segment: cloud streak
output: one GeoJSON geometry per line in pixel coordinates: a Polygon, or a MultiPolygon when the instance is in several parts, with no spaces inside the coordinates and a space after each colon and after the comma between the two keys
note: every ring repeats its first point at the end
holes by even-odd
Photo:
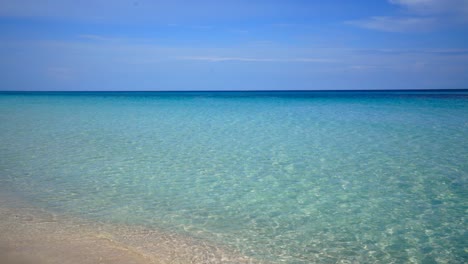
{"type": "Polygon", "coordinates": [[[429,55],[452,56],[459,56],[463,55],[464,56],[468,55],[468,49],[363,49],[361,50],[357,50],[356,52],[364,54],[388,55],[394,56],[394,55],[417,54],[429,55]]]}
{"type": "Polygon", "coordinates": [[[262,58],[240,57],[233,57],[213,56],[182,56],[175,59],[182,60],[204,61],[213,62],[227,62],[231,61],[244,62],[303,62],[322,63],[333,62],[335,61],[330,59],[316,58],[289,58],[285,59],[275,58],[262,58]]]}
{"type": "Polygon", "coordinates": [[[436,20],[433,18],[406,17],[396,17],[380,16],[376,16],[367,19],[351,21],[345,22],[348,24],[368,29],[383,31],[388,32],[405,32],[424,31],[428,31],[432,29],[436,26],[436,20]]]}
{"type": "Polygon", "coordinates": [[[373,16],[368,18],[357,20],[347,21],[344,23],[351,25],[367,29],[389,32],[420,32],[431,31],[436,29],[459,24],[466,24],[468,21],[468,0],[388,0],[389,4],[398,5],[406,15],[384,16],[373,16]]]}
{"type": "Polygon", "coordinates": [[[111,38],[103,36],[91,34],[82,34],[77,36],[79,37],[77,38],[83,39],[95,41],[111,41],[120,40],[116,38],[111,38]]]}
{"type": "Polygon", "coordinates": [[[430,15],[451,14],[455,14],[459,16],[468,16],[468,1],[464,0],[388,0],[392,4],[399,5],[404,8],[413,13],[423,15],[430,15]]]}

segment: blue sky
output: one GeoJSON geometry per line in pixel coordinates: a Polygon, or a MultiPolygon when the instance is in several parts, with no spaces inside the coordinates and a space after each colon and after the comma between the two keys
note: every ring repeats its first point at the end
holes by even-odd
{"type": "Polygon", "coordinates": [[[225,0],[173,1],[119,0],[108,1],[36,0],[1,0],[0,8],[0,90],[247,90],[412,89],[468,88],[468,0],[329,0],[325,1],[303,0],[225,0]]]}

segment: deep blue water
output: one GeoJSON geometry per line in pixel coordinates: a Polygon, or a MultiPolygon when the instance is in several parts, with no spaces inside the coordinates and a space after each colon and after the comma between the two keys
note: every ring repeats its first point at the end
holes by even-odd
{"type": "Polygon", "coordinates": [[[468,209],[468,90],[452,91],[308,92],[239,92],[91,93],[0,93],[0,189],[16,192],[38,206],[53,211],[95,220],[130,225],[141,225],[179,233],[237,249],[246,255],[262,260],[285,263],[406,263],[462,263],[468,260],[466,213],[468,209]]]}

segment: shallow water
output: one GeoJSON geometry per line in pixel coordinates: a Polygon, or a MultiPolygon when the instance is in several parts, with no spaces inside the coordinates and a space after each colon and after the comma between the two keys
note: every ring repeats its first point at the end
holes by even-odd
{"type": "Polygon", "coordinates": [[[232,248],[256,259],[284,263],[340,263],[359,262],[400,263],[404,262],[439,263],[464,263],[468,258],[466,213],[468,209],[467,183],[468,176],[468,93],[402,93],[361,93],[154,93],[0,94],[0,189],[13,191],[38,206],[54,212],[76,216],[91,220],[166,230],[232,248]]]}

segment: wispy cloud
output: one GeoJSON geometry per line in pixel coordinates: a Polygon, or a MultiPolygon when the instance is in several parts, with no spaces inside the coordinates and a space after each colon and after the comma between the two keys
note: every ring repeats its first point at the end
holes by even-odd
{"type": "Polygon", "coordinates": [[[358,20],[346,21],[345,23],[363,28],[389,32],[404,32],[427,31],[456,24],[464,24],[468,22],[468,0],[388,0],[389,3],[400,6],[401,11],[405,11],[406,15],[384,16],[375,16],[358,20]]]}
{"type": "Polygon", "coordinates": [[[468,55],[468,49],[359,49],[361,50],[356,50],[356,52],[364,54],[388,55],[394,56],[394,55],[417,54],[430,55],[453,56],[468,55]]]}
{"type": "Polygon", "coordinates": [[[182,56],[175,59],[182,60],[193,60],[198,61],[221,62],[233,61],[244,62],[333,62],[335,61],[330,59],[316,58],[288,58],[284,59],[278,58],[263,58],[241,57],[232,57],[212,56],[182,56]]]}
{"type": "Polygon", "coordinates": [[[401,7],[405,8],[409,11],[417,14],[426,15],[454,14],[460,16],[468,16],[468,1],[464,0],[389,0],[389,2],[396,5],[400,5],[401,7]]]}
{"type": "Polygon", "coordinates": [[[185,56],[183,57],[177,57],[177,59],[182,60],[193,60],[204,61],[217,62],[232,61],[253,62],[268,62],[275,61],[274,59],[262,58],[256,58],[236,57],[230,57],[200,56],[185,56]]]}
{"type": "Polygon", "coordinates": [[[353,25],[364,28],[389,32],[393,32],[426,31],[431,30],[436,24],[436,20],[432,18],[408,17],[396,17],[380,16],[376,16],[367,19],[350,21],[345,22],[348,24],[353,25]]]}
{"type": "Polygon", "coordinates": [[[192,26],[189,27],[196,30],[210,30],[214,28],[214,26],[208,25],[194,25],[192,26]]]}
{"type": "Polygon", "coordinates": [[[364,65],[358,64],[360,65],[351,65],[349,66],[349,70],[358,71],[371,71],[376,70],[387,69],[390,67],[386,67],[381,65],[364,65]]]}
{"type": "Polygon", "coordinates": [[[119,39],[104,36],[91,34],[82,34],[77,36],[81,39],[83,39],[97,41],[112,41],[117,40],[119,39]]]}
{"type": "Polygon", "coordinates": [[[139,38],[124,36],[103,35],[91,34],[77,34],[79,35],[75,35],[75,38],[79,40],[81,42],[85,41],[86,42],[91,42],[105,44],[103,45],[122,44],[126,43],[129,44],[153,44],[158,40],[154,38],[139,38]]]}
{"type": "Polygon", "coordinates": [[[84,21],[114,23],[137,24],[150,22],[165,25],[170,24],[197,23],[229,21],[234,19],[251,18],[255,16],[270,16],[276,14],[278,9],[291,9],[298,12],[304,9],[288,1],[263,1],[229,0],[219,1],[207,0],[197,1],[175,0],[142,0],[138,1],[122,0],[100,0],[96,1],[86,0],[81,1],[65,0],[1,0],[0,5],[0,17],[19,17],[40,18],[57,19],[69,21],[84,21]]]}

